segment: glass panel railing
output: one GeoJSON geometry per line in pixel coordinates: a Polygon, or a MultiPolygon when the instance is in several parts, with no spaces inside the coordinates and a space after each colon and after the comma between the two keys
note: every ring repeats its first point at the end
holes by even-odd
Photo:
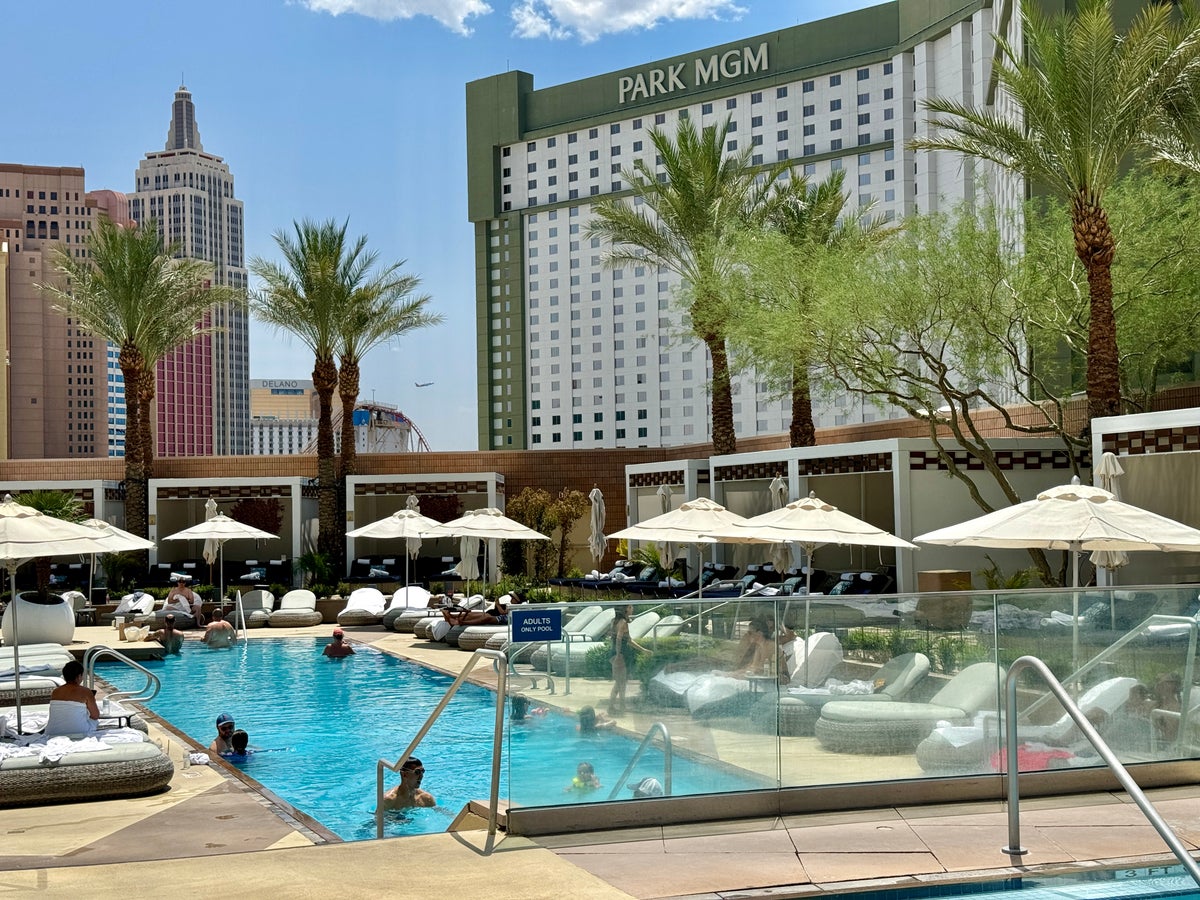
{"type": "MultiPolygon", "coordinates": [[[[1197,589],[1123,587],[871,596],[796,596],[602,600],[564,604],[567,641],[509,649],[516,676],[509,688],[530,711],[509,729],[509,801],[518,807],[603,802],[664,793],[665,735],[670,735],[672,796],[995,773],[1002,764],[1002,677],[1005,666],[1024,654],[1044,659],[1126,764],[1200,756],[1200,690],[1196,690],[1197,589]],[[612,658],[612,623],[623,609],[637,647],[619,663],[612,658]],[[653,731],[634,769],[623,775],[639,746],[653,731]],[[548,757],[559,770],[548,781],[542,777],[548,757]]],[[[1022,742],[1018,760],[1022,770],[1099,765],[1044,687],[1032,683],[1020,689],[1022,742]]]]}

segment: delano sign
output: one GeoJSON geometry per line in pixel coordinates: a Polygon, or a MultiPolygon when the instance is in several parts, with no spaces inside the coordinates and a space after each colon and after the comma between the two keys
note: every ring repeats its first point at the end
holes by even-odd
{"type": "Polygon", "coordinates": [[[679,63],[628,76],[621,76],[618,80],[619,104],[642,100],[735,79],[754,73],[765,73],[768,69],[768,45],[765,41],[756,48],[748,46],[705,57],[697,57],[691,64],[679,63]]]}

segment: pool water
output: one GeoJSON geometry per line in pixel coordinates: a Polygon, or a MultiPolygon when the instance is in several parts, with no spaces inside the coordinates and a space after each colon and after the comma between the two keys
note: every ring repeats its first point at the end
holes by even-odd
{"type": "Polygon", "coordinates": [[[1177,900],[1200,900],[1200,890],[1181,864],[1156,866],[1116,869],[1091,870],[1052,876],[1031,876],[1005,880],[953,885],[934,885],[912,889],[898,889],[863,892],[834,896],[857,900],[993,900],[1156,900],[1161,897],[1177,900]]]}
{"type": "MultiPolygon", "coordinates": [[[[382,757],[394,763],[444,695],[454,678],[364,647],[346,659],[328,659],[321,655],[326,639],[253,639],[233,648],[212,651],[196,642],[185,642],[182,655],[144,664],[162,680],[161,692],[146,706],[206,748],[216,735],[215,718],[228,712],[258,750],[236,765],[249,776],[347,841],[374,838],[376,761],[382,757]]],[[[636,750],[637,742],[611,731],[581,737],[573,716],[553,711],[507,727],[499,796],[515,806],[539,806],[604,800],[636,750]],[[589,794],[567,791],[580,761],[591,762],[603,787],[589,794]]],[[[443,832],[468,801],[489,796],[496,694],[479,686],[465,683],[416,751],[426,770],[422,786],[437,798],[437,807],[388,813],[388,835],[443,832]]],[[[751,774],[674,754],[672,790],[673,796],[758,789],[774,786],[751,774]]],[[[145,677],[125,665],[100,663],[96,674],[121,689],[139,689],[145,677]]],[[[628,784],[649,776],[663,780],[662,752],[652,748],[642,757],[628,784]]],[[[630,799],[633,791],[623,787],[618,799],[630,799]]],[[[388,788],[399,779],[388,773],[388,788]]]]}

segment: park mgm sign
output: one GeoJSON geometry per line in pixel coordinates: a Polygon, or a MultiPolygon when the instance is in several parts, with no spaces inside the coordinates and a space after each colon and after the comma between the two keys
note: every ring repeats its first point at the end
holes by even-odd
{"type": "Polygon", "coordinates": [[[766,73],[768,69],[768,44],[764,41],[756,47],[747,46],[696,58],[690,62],[682,62],[618,77],[618,105],[646,100],[696,88],[714,85],[755,73],[766,73]]]}

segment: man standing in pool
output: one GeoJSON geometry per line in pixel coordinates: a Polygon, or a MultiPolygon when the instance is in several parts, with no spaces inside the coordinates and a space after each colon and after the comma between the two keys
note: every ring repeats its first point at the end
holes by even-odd
{"type": "Polygon", "coordinates": [[[212,611],[212,620],[200,640],[210,648],[227,648],[237,641],[236,631],[230,623],[224,620],[222,610],[218,608],[212,611]]]}
{"type": "Polygon", "coordinates": [[[323,650],[323,655],[330,658],[342,658],[350,655],[354,655],[355,651],[352,646],[344,642],[344,632],[339,628],[335,628],[332,634],[333,638],[332,642],[326,645],[323,650]]]}
{"type": "Polygon", "coordinates": [[[143,640],[147,642],[156,641],[162,645],[168,654],[180,655],[184,636],[174,629],[176,623],[174,614],[168,613],[164,618],[164,627],[147,635],[143,640]]]}
{"type": "Polygon", "coordinates": [[[390,810],[414,807],[436,807],[436,800],[431,794],[421,789],[420,786],[425,770],[421,761],[411,756],[401,767],[401,780],[399,784],[384,795],[384,808],[390,810]]]}

